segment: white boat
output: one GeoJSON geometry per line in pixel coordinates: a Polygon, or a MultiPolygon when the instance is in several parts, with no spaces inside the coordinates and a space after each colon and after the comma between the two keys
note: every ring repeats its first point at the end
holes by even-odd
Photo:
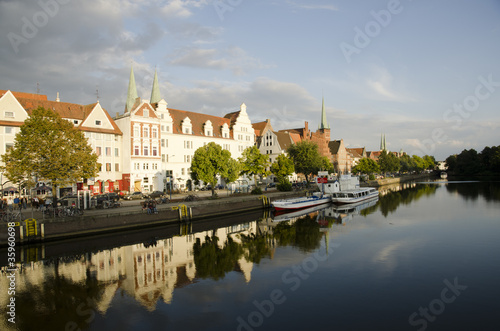
{"type": "Polygon", "coordinates": [[[379,192],[374,188],[367,187],[365,188],[359,188],[351,190],[342,190],[338,192],[333,193],[331,199],[332,202],[338,204],[347,204],[356,203],[376,198],[379,196],[379,192]]]}
{"type": "Polygon", "coordinates": [[[447,177],[447,173],[443,171],[440,175],[441,179],[446,179],[447,177]]]}
{"type": "Polygon", "coordinates": [[[312,196],[280,200],[272,201],[271,203],[276,210],[296,210],[315,206],[331,202],[331,198],[329,195],[325,195],[321,192],[315,192],[312,196]]]}

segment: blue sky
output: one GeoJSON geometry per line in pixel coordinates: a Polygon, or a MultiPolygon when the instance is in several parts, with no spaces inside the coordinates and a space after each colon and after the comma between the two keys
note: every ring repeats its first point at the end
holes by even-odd
{"type": "Polygon", "coordinates": [[[36,92],[38,82],[40,91],[53,100],[59,91],[63,101],[87,104],[95,101],[98,88],[100,103],[113,115],[124,110],[130,68],[133,64],[140,97],[149,100],[154,71],[158,70],[162,94],[170,107],[222,116],[237,109],[242,102],[246,102],[251,120],[255,122],[269,118],[276,130],[303,126],[305,120],[315,129],[320,119],[321,99],[324,95],[332,139],[343,139],[347,146],[378,150],[381,132],[386,134],[388,149],[420,155],[429,154],[441,159],[470,147],[480,151],[484,146],[500,145],[500,1],[431,0],[371,1],[279,0],[272,1],[248,0],[170,0],[166,1],[94,0],[85,1],[63,0],[20,1],[0,0],[0,89],[28,92],[36,92]]]}

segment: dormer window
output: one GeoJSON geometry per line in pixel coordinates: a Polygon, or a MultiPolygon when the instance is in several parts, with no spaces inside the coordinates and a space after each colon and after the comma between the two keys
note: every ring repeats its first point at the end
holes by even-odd
{"type": "Polygon", "coordinates": [[[212,136],[213,134],[213,129],[212,122],[209,120],[207,120],[204,125],[204,135],[207,136],[212,136]]]}
{"type": "Polygon", "coordinates": [[[182,122],[182,132],[185,134],[192,134],[192,124],[190,119],[188,118],[190,117],[186,117],[182,122]]]}

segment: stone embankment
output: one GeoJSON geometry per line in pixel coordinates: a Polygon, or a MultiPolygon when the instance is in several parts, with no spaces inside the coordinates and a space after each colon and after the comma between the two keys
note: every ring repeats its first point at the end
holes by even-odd
{"type": "MultiPolygon", "coordinates": [[[[36,220],[35,230],[37,234],[33,235],[33,222],[22,221],[16,224],[16,242],[20,244],[63,239],[67,238],[122,231],[122,230],[137,229],[187,221],[194,221],[207,218],[267,208],[270,206],[270,201],[285,198],[304,195],[304,192],[293,192],[265,192],[262,196],[252,195],[231,196],[213,200],[207,199],[187,202],[182,201],[156,205],[158,213],[149,214],[141,208],[139,201],[134,201],[132,205],[109,209],[94,209],[86,210],[83,216],[76,216],[64,218],[47,218],[37,211],[28,211],[23,214],[31,219],[36,220]]],[[[7,223],[0,225],[0,247],[7,246],[8,230],[7,223]]]]}
{"type": "Polygon", "coordinates": [[[375,180],[371,180],[360,184],[360,186],[365,187],[378,187],[388,185],[392,185],[406,182],[418,180],[427,179],[435,177],[435,175],[431,173],[429,174],[425,173],[427,174],[410,175],[399,177],[393,177],[375,180]]]}

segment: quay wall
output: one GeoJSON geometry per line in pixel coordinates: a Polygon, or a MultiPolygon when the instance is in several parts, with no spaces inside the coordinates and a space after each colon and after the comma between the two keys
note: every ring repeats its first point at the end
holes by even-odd
{"type": "MultiPolygon", "coordinates": [[[[26,237],[27,229],[25,222],[20,222],[20,226],[16,228],[16,240],[17,244],[31,243],[94,235],[127,230],[144,228],[188,221],[193,221],[249,211],[269,208],[271,200],[287,198],[304,195],[304,192],[273,192],[259,196],[253,195],[235,196],[213,200],[202,200],[190,202],[181,202],[164,205],[157,205],[158,214],[146,214],[139,206],[129,207],[120,207],[115,209],[97,210],[87,210],[83,216],[67,218],[44,219],[40,216],[36,217],[38,234],[34,237],[26,237]],[[23,229],[23,241],[20,235],[20,227],[23,229]],[[42,236],[42,223],[43,225],[43,239],[42,236]]],[[[0,224],[0,247],[7,247],[7,224],[0,224]]]]}
{"type": "Polygon", "coordinates": [[[399,177],[391,178],[387,178],[375,180],[371,180],[360,184],[360,186],[365,187],[377,187],[402,183],[410,181],[420,180],[425,179],[429,179],[435,177],[435,175],[431,173],[430,174],[426,174],[410,175],[399,177]]]}

